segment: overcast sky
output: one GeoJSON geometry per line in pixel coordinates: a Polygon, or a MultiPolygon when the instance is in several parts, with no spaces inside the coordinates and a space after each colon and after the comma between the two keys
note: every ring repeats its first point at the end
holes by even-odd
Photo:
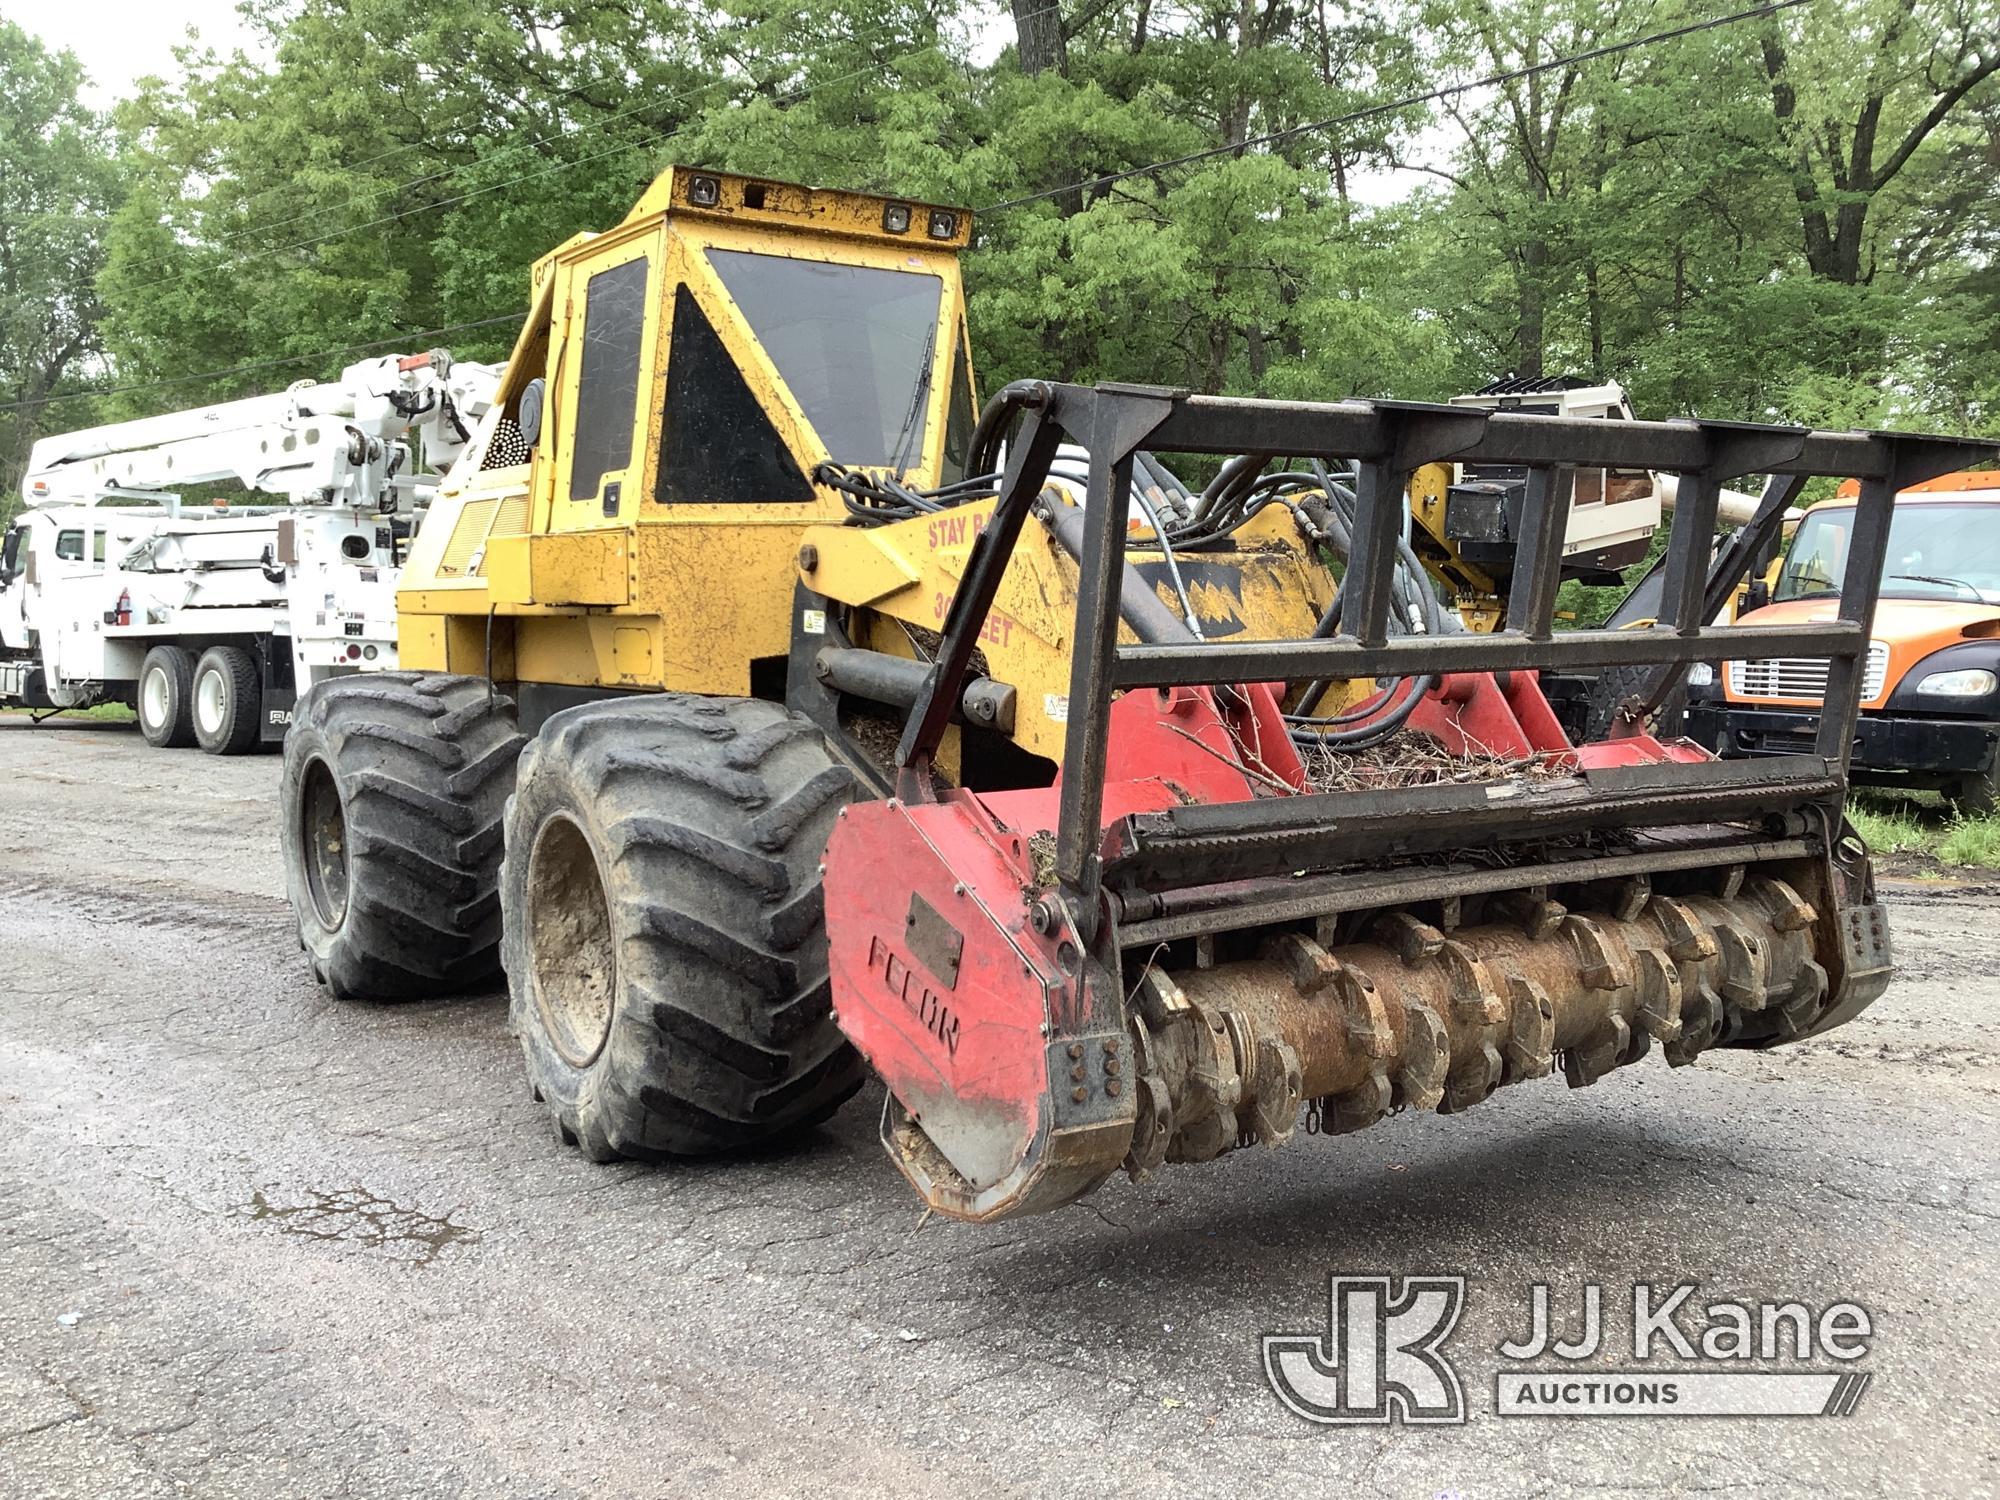
{"type": "Polygon", "coordinates": [[[189,27],[197,30],[203,42],[225,52],[247,39],[233,0],[165,0],[165,4],[136,0],[0,0],[0,12],[56,50],[74,51],[90,78],[86,101],[99,109],[124,96],[135,79],[150,73],[172,76],[174,46],[186,40],[189,27]]]}

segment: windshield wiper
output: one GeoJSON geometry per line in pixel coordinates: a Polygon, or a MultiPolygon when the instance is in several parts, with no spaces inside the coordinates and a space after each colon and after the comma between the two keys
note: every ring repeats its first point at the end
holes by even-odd
{"type": "Polygon", "coordinates": [[[1889,579],[1904,579],[1935,584],[1963,589],[1978,599],[1984,600],[1984,594],[1975,586],[1961,579],[1937,575],[1924,575],[1898,573],[1887,575],[1889,579]]]}
{"type": "Polygon", "coordinates": [[[920,374],[913,397],[892,453],[892,469],[900,476],[906,467],[905,458],[909,448],[921,430],[923,416],[931,386],[938,325],[933,321],[927,335],[921,356],[920,374]]]}

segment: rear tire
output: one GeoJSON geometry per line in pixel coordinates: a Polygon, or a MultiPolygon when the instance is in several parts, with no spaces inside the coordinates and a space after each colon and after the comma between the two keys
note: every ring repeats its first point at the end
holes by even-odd
{"type": "Polygon", "coordinates": [[[137,710],[142,736],[154,748],[185,748],[195,743],[192,707],[193,660],[189,652],[176,644],[155,645],[143,660],[137,691],[137,710]]]}
{"type": "Polygon", "coordinates": [[[835,820],[856,786],[811,723],[769,702],[665,694],[584,705],[552,716],[525,753],[508,817],[502,892],[513,1022],[521,1038],[533,1090],[553,1114],[558,1135],[596,1161],[710,1155],[803,1130],[831,1116],[862,1082],[862,1064],[832,1020],[819,865],[835,820]]]}
{"type": "Polygon", "coordinates": [[[399,672],[364,674],[321,682],[299,704],[286,743],[281,789],[282,843],[290,898],[315,976],[339,999],[427,997],[472,988],[491,980],[500,962],[499,873],[503,817],[521,747],[513,703],[480,678],[399,672]]]}
{"type": "Polygon", "coordinates": [[[193,670],[191,697],[194,737],[205,752],[216,755],[244,754],[257,745],[261,730],[262,674],[253,654],[237,646],[215,646],[205,652],[193,670]]]}

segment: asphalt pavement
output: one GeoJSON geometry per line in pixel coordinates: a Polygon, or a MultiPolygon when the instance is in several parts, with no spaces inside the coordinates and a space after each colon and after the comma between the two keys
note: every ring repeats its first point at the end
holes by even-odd
{"type": "Polygon", "coordinates": [[[0,1497],[547,1497],[1176,1494],[1465,1497],[1592,1494],[1991,1495],[2000,1481],[2000,1232],[2000,892],[1974,887],[1898,886],[1890,893],[1901,975],[1887,997],[1847,1029],[1786,1051],[1716,1054],[1676,1072],[1656,1056],[1579,1092],[1554,1079],[1510,1089],[1461,1116],[1414,1115],[1126,1183],[1046,1218],[976,1229],[925,1217],[875,1141],[880,1091],[866,1091],[809,1140],[747,1160],[676,1167],[593,1166],[559,1144],[527,1089],[501,994],[392,1006],[335,1004],[312,986],[285,907],[273,817],[278,760],[149,750],[131,727],[0,716],[0,1497]],[[1873,1379],[1848,1417],[1507,1417],[1494,1412],[1501,1341],[1524,1333],[1536,1282],[1566,1321],[1599,1284],[1607,1336],[1583,1370],[1628,1369],[1632,1284],[1700,1284],[1689,1307],[1723,1298],[1861,1304],[1874,1326],[1863,1359],[1753,1368],[1864,1369],[1873,1379]],[[1325,1332],[1331,1275],[1464,1276],[1464,1311],[1446,1346],[1467,1395],[1462,1425],[1322,1425],[1287,1411],[1265,1380],[1262,1334],[1325,1332]]]}

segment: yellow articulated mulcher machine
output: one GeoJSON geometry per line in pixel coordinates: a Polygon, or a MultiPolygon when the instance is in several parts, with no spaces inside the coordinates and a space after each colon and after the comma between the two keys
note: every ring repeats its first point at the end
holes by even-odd
{"type": "Polygon", "coordinates": [[[1406,1106],[1456,1112],[1553,1070],[1580,1087],[1660,1046],[1670,1062],[1816,1035],[1855,1016],[1889,981],[1889,941],[1863,847],[1843,822],[1844,766],[1893,493],[1990,451],[1964,440],[1694,422],[1605,421],[1374,401],[1270,402],[1128,386],[1019,382],[976,405],[957,258],[971,227],[959,210],[676,168],[612,231],[571,239],[533,269],[534,301],[493,408],[431,506],[401,582],[399,670],[323,683],[300,703],[286,749],[282,813],[291,893],[314,974],[338,996],[418,997],[506,978],[532,1084],[563,1138],[598,1160],[720,1153],[825,1120],[874,1072],[885,1084],[884,1145],[928,1205],[972,1221],[1053,1208],[1105,1181],[1315,1130],[1351,1132],[1406,1106]],[[1814,753],[1724,763],[1625,714],[1611,739],[1574,746],[1548,708],[1539,674],[1654,666],[1660,686],[1724,654],[1827,657],[1827,696],[1814,753]],[[1862,485],[1838,619],[1720,631],[1704,625],[1717,494],[1749,473],[1790,494],[1802,475],[1852,476],[1862,485]],[[1676,475],[1679,507],[1658,625],[1634,631],[1551,631],[1575,473],[1596,468],[1676,475]],[[1411,476],[1433,463],[1513,470],[1506,615],[1488,632],[1459,629],[1404,538],[1411,476]]]}

